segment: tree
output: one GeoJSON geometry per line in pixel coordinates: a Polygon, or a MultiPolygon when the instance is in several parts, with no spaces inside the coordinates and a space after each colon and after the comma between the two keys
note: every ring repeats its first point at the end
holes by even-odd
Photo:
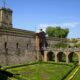
{"type": "Polygon", "coordinates": [[[46,29],[46,33],[47,33],[49,37],[55,37],[62,38],[66,38],[69,32],[69,29],[67,28],[64,29],[59,26],[54,27],[50,26],[49,25],[46,29]]]}

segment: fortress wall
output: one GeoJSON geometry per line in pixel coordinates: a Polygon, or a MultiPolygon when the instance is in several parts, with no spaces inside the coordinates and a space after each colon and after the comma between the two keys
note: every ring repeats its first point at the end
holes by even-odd
{"type": "MultiPolygon", "coordinates": [[[[11,35],[0,35],[0,65],[11,65],[22,64],[34,61],[38,60],[36,58],[37,54],[36,56],[35,45],[35,38],[33,37],[28,36],[30,37],[24,37],[13,35],[15,36],[11,35]]],[[[55,44],[56,43],[60,42],[60,38],[59,40],[54,38],[48,38],[47,41],[50,46],[55,44]]]]}
{"type": "Polygon", "coordinates": [[[34,38],[30,37],[26,37],[28,38],[24,37],[12,36],[7,35],[3,35],[1,36],[0,37],[0,65],[9,65],[20,64],[29,62],[34,61],[36,60],[35,55],[36,57],[35,52],[34,45],[35,47],[34,43],[35,45],[34,41],[35,42],[34,38]]]}

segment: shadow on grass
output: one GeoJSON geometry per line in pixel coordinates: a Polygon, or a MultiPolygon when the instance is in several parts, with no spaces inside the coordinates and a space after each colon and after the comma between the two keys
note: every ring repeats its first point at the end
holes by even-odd
{"type": "Polygon", "coordinates": [[[9,77],[13,77],[17,75],[20,75],[18,74],[14,74],[10,72],[4,70],[0,70],[0,80],[8,80],[9,77]]]}
{"type": "Polygon", "coordinates": [[[8,80],[8,76],[4,75],[1,73],[0,74],[0,80],[8,80]]]}

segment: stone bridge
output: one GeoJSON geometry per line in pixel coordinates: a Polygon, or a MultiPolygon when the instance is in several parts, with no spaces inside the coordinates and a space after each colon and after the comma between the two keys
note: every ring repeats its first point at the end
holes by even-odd
{"type": "Polygon", "coordinates": [[[56,63],[62,61],[62,58],[65,58],[65,62],[68,64],[70,62],[72,62],[74,57],[76,57],[79,64],[80,66],[80,49],[78,48],[74,49],[76,48],[71,49],[73,48],[69,48],[65,49],[54,49],[50,50],[52,49],[47,49],[44,51],[44,55],[41,55],[43,60],[46,62],[49,60],[54,60],[56,63]]]}
{"type": "Polygon", "coordinates": [[[68,64],[70,62],[72,62],[74,57],[76,56],[77,58],[78,63],[80,66],[80,48],[73,48],[59,49],[51,49],[49,48],[44,50],[44,52],[40,52],[39,47],[39,39],[37,35],[36,37],[36,48],[37,56],[37,60],[42,60],[46,62],[49,60],[54,60],[56,63],[62,61],[62,58],[65,58],[65,62],[68,64]]]}
{"type": "Polygon", "coordinates": [[[64,61],[68,64],[70,62],[74,61],[73,58],[77,58],[76,62],[77,60],[79,65],[80,65],[80,49],[78,48],[74,49],[76,48],[70,49],[72,48],[68,48],[66,49],[48,49],[44,50],[44,53],[41,53],[39,50],[37,54],[37,59],[40,60],[42,60],[46,62],[50,60],[54,61],[53,60],[57,63],[57,62],[61,62],[64,57],[64,61]]]}

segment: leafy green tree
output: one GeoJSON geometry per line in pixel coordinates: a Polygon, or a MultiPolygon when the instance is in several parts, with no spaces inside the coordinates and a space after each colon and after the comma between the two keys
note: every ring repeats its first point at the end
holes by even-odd
{"type": "Polygon", "coordinates": [[[46,29],[46,33],[47,33],[49,37],[55,37],[62,38],[66,38],[69,32],[69,29],[65,28],[67,29],[64,29],[59,26],[54,27],[50,26],[49,25],[46,29]]]}

